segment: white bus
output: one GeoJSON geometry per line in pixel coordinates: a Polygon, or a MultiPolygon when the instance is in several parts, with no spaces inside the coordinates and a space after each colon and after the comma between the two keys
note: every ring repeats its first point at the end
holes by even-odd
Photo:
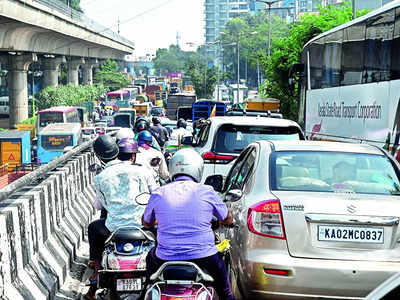
{"type": "Polygon", "coordinates": [[[299,84],[300,101],[299,106],[299,123],[304,125],[305,132],[309,139],[335,140],[353,142],[367,142],[383,147],[389,140],[393,155],[399,144],[400,131],[400,1],[394,1],[364,16],[330,30],[312,39],[304,46],[301,58],[302,63],[298,69],[302,69],[299,84]]]}
{"type": "MultiPolygon", "coordinates": [[[[9,96],[0,96],[0,115],[5,115],[9,116],[9,96]]],[[[28,99],[28,111],[30,117],[32,114],[32,96],[29,96],[28,99]]]]}

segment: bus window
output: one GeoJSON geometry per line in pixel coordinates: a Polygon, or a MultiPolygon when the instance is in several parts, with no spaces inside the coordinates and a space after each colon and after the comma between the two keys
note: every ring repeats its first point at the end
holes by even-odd
{"type": "Polygon", "coordinates": [[[310,70],[311,82],[311,89],[317,89],[321,88],[322,82],[322,74],[323,56],[324,38],[322,38],[309,45],[310,70]]]}
{"type": "Polygon", "coordinates": [[[130,100],[130,96],[128,91],[127,93],[124,93],[123,96],[123,100],[130,100]]]}
{"type": "Polygon", "coordinates": [[[390,80],[390,53],[393,36],[394,26],[394,9],[387,12],[367,20],[366,33],[366,38],[364,50],[364,58],[365,56],[364,66],[363,83],[368,83],[390,80]]]}
{"type": "Polygon", "coordinates": [[[395,25],[393,38],[391,52],[391,78],[389,79],[393,80],[400,79],[400,61],[399,57],[400,41],[400,8],[397,8],[396,10],[395,25]]]}
{"type": "Polygon", "coordinates": [[[362,78],[364,59],[364,49],[365,27],[366,29],[365,23],[359,23],[344,29],[344,34],[342,46],[341,76],[341,80],[340,85],[346,86],[349,85],[360,84],[362,78]]]}
{"type": "Polygon", "coordinates": [[[335,87],[339,86],[340,71],[341,65],[341,51],[343,35],[343,31],[341,30],[326,37],[325,36],[324,54],[323,59],[324,57],[323,66],[324,66],[323,75],[322,87],[335,87]]]}
{"type": "Polygon", "coordinates": [[[40,127],[45,127],[49,124],[54,123],[62,123],[64,122],[63,118],[63,114],[59,112],[45,112],[40,114],[40,127]]]}
{"type": "Polygon", "coordinates": [[[66,122],[69,123],[78,123],[80,122],[79,118],[79,114],[78,114],[77,110],[73,110],[66,113],[66,122]]]}

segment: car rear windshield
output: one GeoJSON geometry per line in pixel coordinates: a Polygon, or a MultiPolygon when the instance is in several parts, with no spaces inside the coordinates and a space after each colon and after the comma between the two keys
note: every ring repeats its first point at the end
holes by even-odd
{"type": "Polygon", "coordinates": [[[214,151],[218,153],[235,153],[239,154],[246,146],[253,142],[260,140],[299,140],[301,132],[298,128],[293,126],[287,127],[278,127],[256,126],[247,125],[245,126],[240,126],[229,124],[225,124],[220,127],[217,132],[214,143],[214,151]]]}
{"type": "Polygon", "coordinates": [[[298,151],[291,152],[276,152],[271,155],[270,167],[270,174],[271,186],[273,190],[298,191],[329,192],[341,192],[375,194],[400,195],[400,187],[398,173],[395,168],[396,168],[388,158],[382,155],[336,152],[298,151]]]}

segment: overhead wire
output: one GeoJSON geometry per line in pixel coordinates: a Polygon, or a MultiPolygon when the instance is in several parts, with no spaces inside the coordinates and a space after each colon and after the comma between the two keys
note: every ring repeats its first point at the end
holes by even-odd
{"type": "MultiPolygon", "coordinates": [[[[156,10],[160,9],[160,8],[172,3],[173,2],[178,0],[167,0],[159,4],[140,13],[139,13],[132,17],[122,21],[119,24],[121,25],[130,22],[135,19],[153,11],[156,10]]],[[[72,42],[68,42],[68,43],[57,47],[50,50],[49,52],[53,51],[72,45],[73,43],[77,43],[79,41],[74,41],[72,42]]],[[[119,25],[114,25],[116,26],[111,26],[104,29],[95,33],[100,34],[106,31],[118,26],[119,25]]],[[[88,38],[92,35],[88,35],[88,36],[81,38],[83,39],[88,38]]]]}

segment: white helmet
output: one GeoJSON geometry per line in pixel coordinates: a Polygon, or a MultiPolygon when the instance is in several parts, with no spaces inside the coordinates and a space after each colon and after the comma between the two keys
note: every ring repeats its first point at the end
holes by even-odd
{"type": "Polygon", "coordinates": [[[131,129],[127,128],[122,128],[116,133],[115,138],[117,142],[122,139],[125,138],[132,138],[132,140],[135,136],[134,132],[131,129]]]}
{"type": "Polygon", "coordinates": [[[194,150],[189,148],[185,148],[177,151],[172,157],[169,163],[169,172],[172,180],[174,180],[177,176],[182,175],[186,175],[192,177],[196,182],[200,182],[203,174],[204,162],[201,156],[194,150]]]}

